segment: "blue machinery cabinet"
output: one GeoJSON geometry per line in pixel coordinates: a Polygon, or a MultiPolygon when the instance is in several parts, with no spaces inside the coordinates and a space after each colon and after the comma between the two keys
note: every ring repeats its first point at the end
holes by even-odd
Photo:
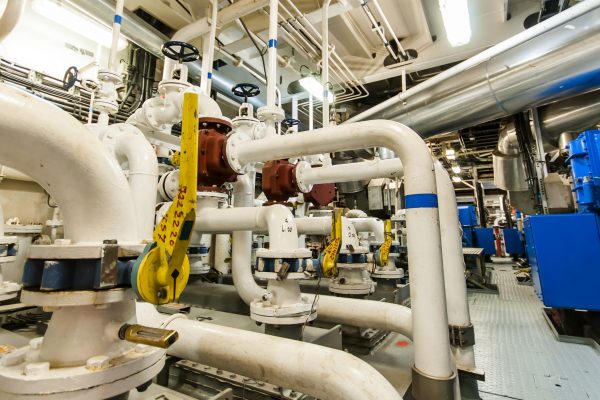
{"type": "Polygon", "coordinates": [[[569,160],[571,167],[573,182],[573,191],[576,197],[579,213],[529,216],[525,220],[526,248],[532,270],[532,276],[537,294],[541,297],[545,305],[551,307],[600,311],[600,134],[600,130],[591,130],[582,133],[574,140],[569,143],[569,160]]]}
{"type": "Polygon", "coordinates": [[[522,235],[517,228],[503,228],[502,231],[506,253],[514,256],[519,255],[525,255],[525,247],[522,239],[522,235]]]}
{"type": "Polygon", "coordinates": [[[600,222],[598,216],[593,213],[579,213],[577,214],[563,214],[530,216],[525,219],[526,246],[532,273],[532,277],[537,294],[543,301],[546,306],[557,308],[600,310],[600,222]]]}

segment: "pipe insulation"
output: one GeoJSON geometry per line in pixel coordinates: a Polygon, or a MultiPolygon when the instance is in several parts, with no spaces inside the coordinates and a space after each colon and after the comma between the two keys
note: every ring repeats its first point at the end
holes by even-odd
{"type": "Polygon", "coordinates": [[[314,397],[325,400],[401,400],[402,398],[395,389],[383,376],[367,363],[346,352],[308,343],[187,319],[183,314],[173,316],[161,315],[149,303],[137,303],[138,321],[147,325],[176,330],[179,334],[179,339],[167,350],[167,354],[180,358],[198,362],[286,388],[290,388],[314,397]]]}
{"type": "Polygon", "coordinates": [[[135,212],[128,183],[121,170],[99,140],[88,132],[80,122],[55,106],[30,94],[0,83],[0,163],[21,171],[35,180],[54,198],[60,207],[64,221],[65,237],[75,242],[96,242],[108,239],[116,239],[120,241],[137,241],[138,237],[135,212]]]}
{"type": "Polygon", "coordinates": [[[587,0],[579,3],[552,17],[407,90],[349,119],[347,123],[370,119],[386,119],[404,123],[426,137],[482,123],[600,88],[600,0],[587,0]]]}
{"type": "Polygon", "coordinates": [[[0,17],[0,43],[15,29],[19,22],[23,14],[26,4],[26,0],[8,0],[4,11],[0,17]]]}

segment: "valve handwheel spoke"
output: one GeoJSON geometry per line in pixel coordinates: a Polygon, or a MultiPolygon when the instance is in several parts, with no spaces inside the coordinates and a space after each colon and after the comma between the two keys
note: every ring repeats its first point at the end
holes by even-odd
{"type": "Polygon", "coordinates": [[[200,53],[198,49],[194,46],[188,43],[180,41],[167,41],[162,45],[161,50],[164,55],[169,58],[176,61],[181,62],[190,62],[198,60],[200,57],[200,53]]]}
{"type": "Polygon", "coordinates": [[[248,83],[239,83],[232,88],[232,93],[239,97],[243,97],[245,103],[247,103],[247,99],[256,96],[260,94],[260,90],[258,86],[254,84],[248,83]]]}

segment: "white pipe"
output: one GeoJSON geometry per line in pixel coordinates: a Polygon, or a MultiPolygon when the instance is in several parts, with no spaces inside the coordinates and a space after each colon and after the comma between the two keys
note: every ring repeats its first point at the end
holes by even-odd
{"type": "Polygon", "coordinates": [[[263,231],[268,230],[270,241],[270,248],[274,250],[293,250],[298,248],[298,232],[294,222],[295,220],[293,215],[289,209],[282,205],[273,205],[264,207],[240,207],[219,209],[211,208],[203,208],[198,210],[197,217],[194,229],[203,233],[227,233],[239,231],[263,231]],[[281,225],[285,223],[288,229],[283,230],[281,225]]]}
{"type": "Polygon", "coordinates": [[[95,242],[107,239],[116,239],[120,241],[134,241],[137,237],[135,214],[128,184],[122,172],[97,138],[90,134],[80,122],[55,106],[32,95],[4,84],[0,85],[0,162],[23,172],[34,179],[56,200],[62,211],[65,228],[65,237],[76,242],[95,242]]]}
{"type": "Polygon", "coordinates": [[[374,234],[376,243],[381,244],[385,241],[384,230],[384,224],[382,220],[377,218],[371,217],[367,217],[365,218],[347,218],[348,222],[352,224],[357,232],[357,233],[364,232],[371,232],[374,234]]]}
{"type": "MultiPolygon", "coordinates": [[[[265,6],[269,0],[240,0],[231,5],[220,10],[220,21],[217,25],[217,28],[220,28],[265,6]]],[[[178,30],[173,36],[171,40],[187,42],[191,41],[210,32],[209,20],[206,16],[189,24],[178,30]]],[[[165,58],[162,81],[171,79],[171,74],[176,62],[168,58],[165,58]]]]}
{"type": "Polygon", "coordinates": [[[117,0],[116,2],[115,13],[113,21],[112,32],[112,38],[108,64],[108,69],[113,72],[116,72],[117,56],[118,45],[120,34],[124,3],[124,0],[117,0]]]}
{"type": "Polygon", "coordinates": [[[210,30],[208,37],[204,37],[205,46],[203,46],[201,77],[200,88],[201,93],[208,95],[210,94],[210,90],[212,75],[212,69],[215,47],[216,30],[217,26],[218,4],[218,0],[212,0],[211,5],[211,19],[210,30]]]}
{"type": "Polygon", "coordinates": [[[277,73],[277,53],[278,9],[279,0],[270,0],[269,5],[269,25],[268,48],[267,75],[267,100],[266,105],[270,108],[276,108],[276,95],[277,73]]]}
{"type": "Polygon", "coordinates": [[[168,354],[180,358],[198,362],[286,388],[292,389],[323,400],[398,400],[402,398],[395,389],[383,376],[367,363],[346,352],[312,344],[188,319],[182,315],[170,316],[158,314],[152,305],[145,303],[138,303],[138,320],[144,324],[176,330],[180,338],[167,350],[168,354]]]}
{"type": "Polygon", "coordinates": [[[307,130],[312,131],[314,128],[314,113],[313,98],[312,94],[309,94],[309,129],[307,130]]]}
{"type": "Polygon", "coordinates": [[[0,43],[13,31],[19,22],[23,14],[26,4],[26,0],[7,0],[7,3],[3,13],[0,18],[0,43]]]}
{"type": "Polygon", "coordinates": [[[105,135],[105,139],[114,139],[114,151],[117,159],[125,159],[128,165],[129,184],[136,215],[139,239],[151,239],[153,234],[155,214],[157,184],[158,180],[158,164],[155,150],[145,137],[140,130],[131,125],[125,124],[114,124],[109,127],[105,135]]]}
{"type": "MultiPolygon", "coordinates": [[[[251,264],[252,231],[234,231],[232,234],[232,278],[237,291],[240,296],[245,303],[249,304],[254,300],[268,294],[267,290],[259,286],[255,281],[250,268],[251,264]]],[[[252,207],[254,204],[254,180],[248,174],[238,176],[237,180],[233,185],[234,207],[252,207]]]]}
{"type": "Polygon", "coordinates": [[[322,127],[329,127],[329,102],[328,98],[329,84],[329,23],[329,7],[332,0],[326,0],[323,5],[322,10],[323,15],[322,18],[322,84],[323,90],[322,113],[322,127]]]}
{"type": "MultiPolygon", "coordinates": [[[[0,205],[0,238],[4,237],[5,235],[5,223],[3,209],[1,202],[0,205]]],[[[2,282],[1,275],[1,266],[0,269],[0,283],[2,282]]]]}
{"type": "Polygon", "coordinates": [[[243,165],[255,162],[297,157],[308,154],[316,154],[381,146],[394,151],[401,160],[405,171],[404,177],[406,198],[408,205],[406,212],[409,266],[411,279],[415,357],[415,367],[420,373],[441,379],[447,379],[453,376],[453,365],[449,350],[448,325],[443,274],[436,182],[432,158],[427,146],[416,132],[402,124],[384,120],[373,120],[321,129],[296,135],[279,136],[245,142],[231,156],[243,165]]]}
{"type": "Polygon", "coordinates": [[[372,2],[375,6],[375,7],[381,18],[386,28],[392,36],[392,40],[394,40],[397,46],[399,51],[401,52],[403,56],[407,56],[404,49],[397,37],[393,29],[381,7],[379,4],[378,0],[372,0],[372,2]]]}
{"type": "Polygon", "coordinates": [[[338,183],[355,181],[360,180],[368,180],[376,178],[394,178],[403,176],[403,169],[401,161],[396,158],[383,160],[377,159],[368,161],[346,164],[341,164],[325,167],[315,167],[308,169],[297,168],[297,179],[305,185],[311,185],[325,183],[338,183]]]}
{"type": "MultiPolygon", "coordinates": [[[[331,232],[332,222],[331,217],[327,216],[322,217],[304,217],[295,219],[297,229],[299,234],[314,235],[329,235],[331,232]]],[[[358,217],[356,218],[345,218],[348,222],[352,224],[357,232],[371,232],[374,234],[376,242],[383,243],[385,239],[383,221],[377,218],[371,217],[358,217]]]]}
{"type": "MultiPolygon", "coordinates": [[[[462,248],[462,234],[457,212],[457,206],[454,188],[451,180],[447,172],[440,162],[436,160],[435,168],[438,193],[440,198],[439,207],[441,239],[444,268],[444,279],[446,291],[448,322],[452,326],[470,327],[471,323],[467,293],[464,259],[462,248]]],[[[461,369],[472,370],[476,368],[473,346],[465,347],[453,347],[452,351],[457,365],[461,369]]]]}

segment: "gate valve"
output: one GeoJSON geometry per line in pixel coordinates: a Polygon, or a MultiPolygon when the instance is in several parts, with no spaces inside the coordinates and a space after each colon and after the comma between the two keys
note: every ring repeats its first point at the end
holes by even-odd
{"type": "Polygon", "coordinates": [[[285,125],[287,127],[286,132],[286,134],[289,134],[294,132],[293,129],[294,126],[298,126],[300,124],[300,120],[291,118],[290,118],[282,120],[282,124],[285,125]]]}
{"type": "Polygon", "coordinates": [[[187,67],[182,63],[195,61],[200,58],[200,52],[196,47],[188,43],[180,41],[166,41],[161,47],[161,51],[165,57],[177,61],[177,65],[171,73],[172,78],[177,71],[179,71],[179,75],[176,80],[187,83],[188,73],[187,67]]]}

